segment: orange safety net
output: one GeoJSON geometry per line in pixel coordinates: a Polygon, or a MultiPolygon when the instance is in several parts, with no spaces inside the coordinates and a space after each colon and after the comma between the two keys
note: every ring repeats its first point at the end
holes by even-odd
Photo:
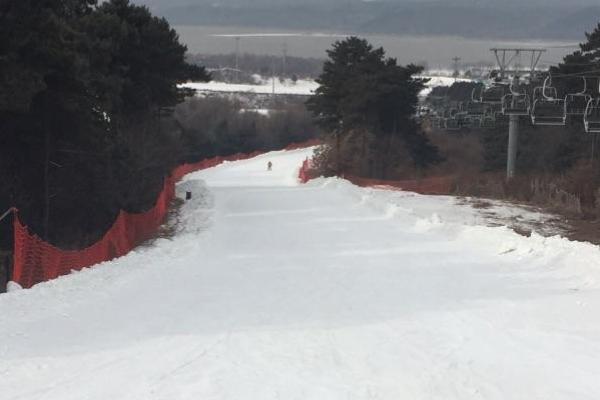
{"type": "MultiPolygon", "coordinates": [[[[100,240],[87,248],[80,250],[63,250],[46,242],[33,233],[29,232],[27,226],[22,223],[17,214],[14,219],[14,259],[12,279],[24,288],[29,288],[38,283],[53,279],[71,272],[125,255],[140,243],[153,237],[167,216],[169,206],[175,195],[175,184],[184,176],[189,173],[216,166],[225,161],[236,161],[256,157],[264,152],[254,152],[247,154],[240,153],[225,157],[217,157],[190,164],[186,163],[175,168],[169,177],[165,179],[164,186],[156,201],[155,205],[148,211],[141,213],[129,213],[121,210],[112,226],[100,240]]],[[[316,145],[319,141],[310,141],[305,143],[293,144],[286,147],[287,151],[316,145]]]]}
{"type": "Polygon", "coordinates": [[[300,182],[304,184],[308,182],[311,178],[309,171],[310,169],[310,162],[308,158],[303,161],[303,162],[300,168],[298,177],[300,182]]]}
{"type": "Polygon", "coordinates": [[[121,211],[112,226],[98,242],[83,250],[70,251],[60,249],[44,241],[36,235],[29,232],[28,228],[22,223],[17,214],[14,219],[14,259],[12,279],[24,288],[28,288],[38,283],[52,279],[86,267],[124,255],[141,242],[152,237],[164,220],[167,214],[169,205],[174,196],[174,182],[173,178],[168,178],[153,208],[143,213],[135,214],[121,211]]]}

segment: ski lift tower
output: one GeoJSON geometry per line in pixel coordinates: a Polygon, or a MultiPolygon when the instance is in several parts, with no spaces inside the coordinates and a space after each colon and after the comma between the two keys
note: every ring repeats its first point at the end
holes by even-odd
{"type": "Polygon", "coordinates": [[[493,48],[489,50],[494,54],[498,67],[501,79],[506,79],[507,75],[520,76],[525,74],[534,75],[542,54],[546,52],[546,49],[540,48],[493,48]],[[524,68],[520,61],[521,61],[524,55],[529,55],[529,64],[528,68],[524,68]],[[520,63],[516,64],[517,60],[520,63]]]}
{"type": "MultiPolygon", "coordinates": [[[[541,57],[546,50],[541,48],[493,48],[489,50],[494,54],[499,70],[499,78],[505,82],[510,75],[512,78],[512,85],[518,85],[521,75],[528,75],[530,80],[533,78],[541,57]],[[528,68],[524,68],[521,62],[524,55],[528,57],[530,61],[528,68]],[[519,61],[518,65],[515,61],[519,61]]],[[[505,112],[509,117],[509,133],[507,161],[507,181],[515,176],[518,145],[519,126],[520,114],[518,113],[505,112]]]]}

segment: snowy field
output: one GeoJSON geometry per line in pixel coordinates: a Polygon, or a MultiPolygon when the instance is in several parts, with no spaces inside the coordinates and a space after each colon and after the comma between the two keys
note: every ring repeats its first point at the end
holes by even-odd
{"type": "MultiPolygon", "coordinates": [[[[309,150],[270,153],[247,161],[234,162],[189,175],[179,190],[192,189],[195,197],[180,210],[179,231],[172,240],[162,239],[118,260],[25,290],[0,296],[0,399],[89,400],[331,399],[564,400],[600,399],[600,253],[597,247],[560,238],[522,237],[505,227],[487,227],[480,211],[451,198],[358,188],[340,179],[318,179],[300,187],[296,182],[297,169],[309,150]],[[274,171],[265,171],[268,160],[274,163],[274,171]]],[[[515,209],[497,211],[516,215],[515,209]]]]}
{"type": "MultiPolygon", "coordinates": [[[[294,83],[288,79],[281,81],[277,78],[274,80],[256,76],[257,84],[235,84],[217,81],[185,83],[179,86],[196,90],[201,93],[206,92],[233,93],[275,94],[298,95],[308,96],[312,95],[319,86],[314,80],[305,80],[301,79],[294,83]]],[[[451,86],[455,81],[466,82],[471,81],[467,79],[455,79],[451,77],[443,76],[423,76],[431,80],[427,83],[427,87],[421,94],[423,97],[430,93],[432,88],[438,86],[451,86]]]]}
{"type": "Polygon", "coordinates": [[[262,79],[256,84],[235,84],[216,81],[188,83],[179,86],[197,90],[197,91],[202,92],[244,93],[265,94],[274,94],[299,95],[308,96],[312,95],[319,85],[314,80],[297,80],[295,83],[288,79],[282,82],[277,78],[275,79],[262,79]]]}

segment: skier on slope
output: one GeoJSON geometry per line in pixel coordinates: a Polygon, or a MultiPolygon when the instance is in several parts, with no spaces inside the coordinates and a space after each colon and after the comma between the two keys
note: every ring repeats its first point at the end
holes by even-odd
{"type": "Polygon", "coordinates": [[[267,166],[268,171],[271,171],[272,169],[272,165],[273,165],[271,161],[268,161],[267,166]]]}

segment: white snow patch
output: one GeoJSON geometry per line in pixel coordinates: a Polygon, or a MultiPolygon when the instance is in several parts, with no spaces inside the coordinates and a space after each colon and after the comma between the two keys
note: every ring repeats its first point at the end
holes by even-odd
{"type": "Polygon", "coordinates": [[[312,95],[319,86],[315,81],[299,79],[295,83],[288,78],[282,82],[278,78],[272,79],[265,79],[261,80],[259,84],[234,84],[216,81],[204,82],[188,83],[180,85],[182,87],[194,89],[200,92],[216,92],[239,93],[273,94],[312,95]]]}
{"type": "MultiPolygon", "coordinates": [[[[258,75],[253,76],[257,84],[235,84],[215,81],[207,82],[197,82],[183,84],[179,86],[197,90],[199,93],[206,92],[241,93],[270,94],[274,93],[277,94],[310,95],[314,94],[319,84],[313,80],[301,79],[294,82],[290,79],[286,79],[282,82],[279,78],[275,78],[273,87],[273,79],[268,77],[262,77],[258,75]]],[[[455,82],[470,82],[470,79],[449,77],[445,76],[419,76],[430,80],[426,84],[427,88],[422,91],[420,95],[423,97],[430,93],[433,87],[442,86],[450,86],[455,82]]]]}
{"type": "Polygon", "coordinates": [[[240,113],[254,113],[268,117],[274,111],[270,109],[242,109],[241,108],[240,113]]]}

